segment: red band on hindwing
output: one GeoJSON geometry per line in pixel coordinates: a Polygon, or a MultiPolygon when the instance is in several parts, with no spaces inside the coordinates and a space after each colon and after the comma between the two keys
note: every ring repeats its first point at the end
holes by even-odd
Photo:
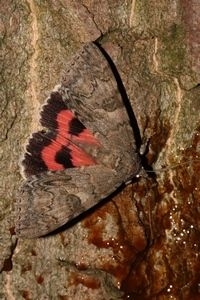
{"type": "Polygon", "coordinates": [[[71,111],[66,110],[62,110],[57,116],[57,127],[58,125],[57,131],[58,133],[55,140],[52,140],[49,146],[44,147],[42,151],[41,156],[45,163],[48,169],[54,171],[58,170],[62,170],[67,167],[62,164],[57,162],[56,157],[57,154],[62,151],[63,147],[66,147],[70,153],[71,157],[71,162],[73,167],[77,167],[95,164],[95,160],[74,144],[70,141],[81,141],[91,143],[96,143],[96,139],[90,134],[89,130],[85,129],[76,136],[70,133],[70,123],[75,118],[71,111]]]}
{"type": "Polygon", "coordinates": [[[86,166],[93,165],[96,163],[95,159],[81,148],[81,144],[90,145],[97,147],[99,147],[100,143],[95,137],[74,115],[67,107],[64,102],[61,95],[57,92],[51,93],[51,95],[41,113],[41,124],[50,130],[46,132],[42,131],[34,134],[31,138],[27,147],[27,152],[22,163],[24,167],[25,174],[30,175],[36,174],[47,170],[56,171],[63,170],[67,168],[86,166]]]}

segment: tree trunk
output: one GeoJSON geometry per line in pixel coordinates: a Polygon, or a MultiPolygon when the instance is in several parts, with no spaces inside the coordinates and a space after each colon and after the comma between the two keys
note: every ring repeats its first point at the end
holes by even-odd
{"type": "MultiPolygon", "coordinates": [[[[80,0],[40,1],[35,0],[21,1],[1,1],[0,9],[1,59],[1,121],[1,157],[0,202],[1,206],[0,247],[0,299],[97,299],[200,299],[200,293],[198,284],[200,264],[199,255],[200,238],[199,231],[199,185],[200,149],[199,145],[200,77],[200,32],[200,4],[194,0],[128,1],[112,0],[94,1],[80,0]],[[111,57],[121,77],[137,121],[142,139],[149,141],[144,167],[151,165],[157,175],[137,179],[102,205],[92,210],[73,225],[47,237],[35,239],[20,239],[15,236],[15,216],[14,209],[17,191],[22,182],[18,163],[28,136],[39,129],[38,114],[40,107],[55,85],[59,84],[67,60],[84,44],[93,41],[98,41],[111,57]]],[[[139,148],[140,138],[136,131],[136,138],[139,148]]]]}

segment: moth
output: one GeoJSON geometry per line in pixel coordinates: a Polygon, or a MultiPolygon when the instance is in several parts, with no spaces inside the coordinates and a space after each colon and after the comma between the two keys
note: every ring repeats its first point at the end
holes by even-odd
{"type": "Polygon", "coordinates": [[[141,165],[132,128],[123,100],[118,88],[116,79],[106,58],[98,46],[93,43],[89,43],[82,48],[67,64],[60,84],[50,94],[40,112],[40,122],[44,129],[33,134],[28,142],[24,156],[21,162],[24,181],[18,193],[16,204],[16,234],[20,237],[33,238],[45,235],[55,230],[93,206],[114,192],[117,188],[131,179],[140,171],[141,165]]]}

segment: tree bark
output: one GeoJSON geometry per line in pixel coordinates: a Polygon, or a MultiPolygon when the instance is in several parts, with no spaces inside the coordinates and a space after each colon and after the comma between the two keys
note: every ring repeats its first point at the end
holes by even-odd
{"type": "Polygon", "coordinates": [[[0,201],[1,208],[0,227],[0,299],[103,299],[199,299],[200,293],[198,285],[200,264],[199,255],[200,238],[199,207],[200,192],[199,187],[200,145],[199,141],[200,81],[200,4],[194,0],[128,1],[112,0],[94,1],[80,0],[40,1],[36,0],[20,1],[0,1],[0,11],[1,65],[0,108],[1,114],[0,125],[1,158],[0,201]],[[18,239],[15,234],[15,218],[14,209],[16,192],[22,182],[18,161],[24,150],[24,144],[29,135],[39,129],[38,114],[41,105],[55,85],[59,84],[66,62],[83,44],[97,40],[106,49],[116,66],[124,85],[139,127],[142,140],[149,140],[149,144],[146,161],[155,171],[156,176],[147,178],[139,178],[105,203],[93,210],[72,226],[50,236],[37,239],[18,239]]]}

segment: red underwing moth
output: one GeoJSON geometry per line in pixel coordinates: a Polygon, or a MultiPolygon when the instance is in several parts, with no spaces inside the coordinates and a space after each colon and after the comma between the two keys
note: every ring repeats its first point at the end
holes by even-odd
{"type": "Polygon", "coordinates": [[[55,88],[46,101],[40,113],[40,122],[44,129],[33,134],[28,142],[22,162],[23,174],[25,180],[18,193],[16,207],[17,214],[16,233],[19,237],[32,238],[45,235],[55,230],[93,206],[114,192],[119,186],[133,178],[139,171],[141,167],[140,160],[136,150],[135,140],[127,112],[117,86],[115,78],[107,60],[95,44],[91,43],[86,45],[68,62],[60,85],[55,88]]]}

